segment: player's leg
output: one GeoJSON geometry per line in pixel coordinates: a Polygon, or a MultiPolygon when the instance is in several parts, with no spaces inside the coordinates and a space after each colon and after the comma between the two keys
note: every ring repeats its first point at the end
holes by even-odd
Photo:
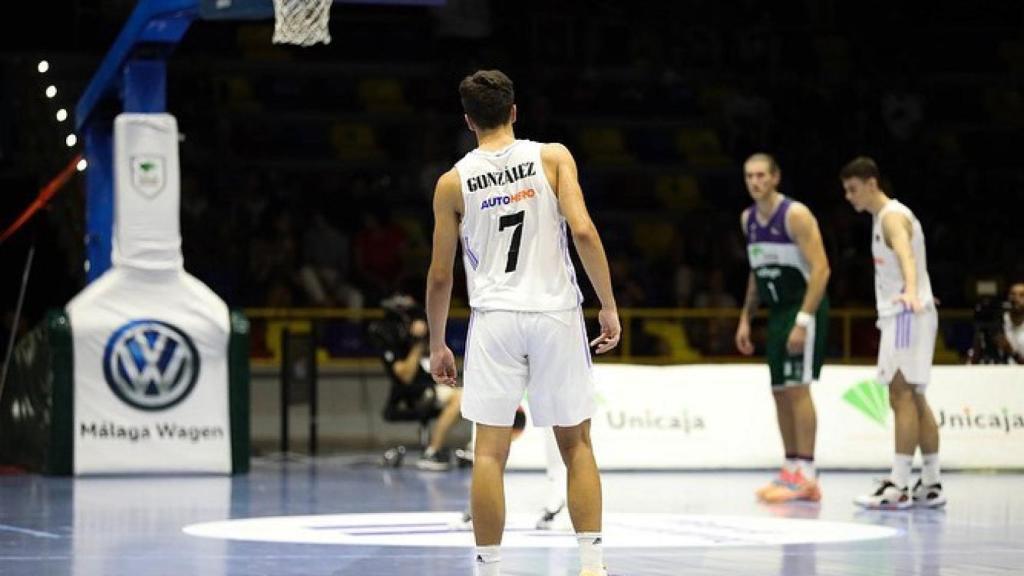
{"type": "Polygon", "coordinates": [[[817,421],[815,408],[811,394],[809,384],[801,384],[788,387],[785,391],[792,412],[794,443],[795,453],[798,460],[802,459],[813,463],[815,451],[817,421]]]}
{"type": "Polygon", "coordinates": [[[909,485],[910,468],[918,445],[919,431],[918,409],[915,400],[916,392],[913,385],[909,384],[901,371],[897,371],[896,375],[890,385],[890,405],[894,413],[895,421],[895,447],[896,459],[890,479],[900,488],[905,488],[909,485]]]}
{"type": "Polygon", "coordinates": [[[500,558],[499,547],[504,526],[505,515],[503,474],[510,444],[515,413],[525,391],[529,370],[526,360],[526,352],[521,334],[516,325],[516,314],[507,312],[474,312],[474,328],[467,344],[467,352],[464,361],[464,388],[461,400],[462,416],[476,423],[471,499],[472,525],[477,544],[475,568],[477,576],[497,576],[500,572],[500,558]]]}
{"type": "Polygon", "coordinates": [[[591,424],[589,419],[578,425],[570,427],[554,427],[554,433],[562,458],[567,470],[567,491],[570,516],[577,532],[600,532],[602,528],[602,494],[600,477],[593,451],[590,435],[591,424]]]}
{"type": "Polygon", "coordinates": [[[505,427],[476,424],[477,430],[471,491],[471,507],[473,530],[477,548],[476,569],[476,576],[495,576],[499,574],[500,558],[499,547],[501,543],[505,522],[505,501],[503,475],[511,440],[511,426],[505,427]]]}
{"type": "Polygon", "coordinates": [[[576,426],[554,428],[555,436],[564,462],[566,466],[568,479],[567,490],[569,513],[580,545],[581,565],[584,574],[592,574],[596,576],[604,574],[604,567],[602,547],[602,486],[590,436],[591,423],[589,419],[576,426]]]}
{"type": "Polygon", "coordinates": [[[939,430],[934,414],[924,394],[925,390],[921,388],[917,392],[914,397],[918,412],[919,427],[919,444],[922,456],[922,465],[921,476],[912,491],[914,503],[918,505],[933,508],[945,505],[947,501],[942,488],[939,452],[939,430]]]}
{"type": "Polygon", "coordinates": [[[550,529],[558,516],[566,508],[567,470],[560,453],[553,429],[545,430],[545,448],[547,491],[545,506],[541,516],[536,523],[536,528],[542,530],[550,529]]]}
{"type": "Polygon", "coordinates": [[[754,495],[761,501],[775,501],[773,493],[791,484],[790,476],[796,465],[797,446],[796,441],[796,433],[793,409],[785,390],[787,379],[787,365],[788,353],[786,349],[786,343],[791,322],[787,322],[789,314],[784,311],[772,310],[768,320],[766,344],[766,356],[769,367],[773,398],[777,417],[777,423],[784,449],[784,459],[778,475],[770,482],[757,490],[754,495]]]}
{"type": "Polygon", "coordinates": [[[855,503],[868,509],[907,509],[913,505],[908,487],[913,459],[918,440],[918,414],[914,398],[916,394],[913,386],[907,383],[902,372],[898,371],[889,386],[890,403],[895,419],[895,451],[892,470],[889,478],[881,482],[873,493],[855,498],[855,503]]]}
{"type": "Polygon", "coordinates": [[[794,423],[796,448],[795,459],[795,470],[791,473],[792,487],[792,493],[790,499],[816,501],[820,501],[821,495],[817,479],[817,472],[815,462],[815,454],[817,419],[816,411],[810,391],[810,384],[803,384],[788,387],[786,391],[792,410],[794,423]]]}
{"type": "Polygon", "coordinates": [[[904,363],[905,351],[909,345],[910,323],[908,313],[880,319],[878,324],[881,331],[879,350],[879,375],[882,380],[888,379],[889,398],[895,421],[895,453],[890,478],[881,482],[873,493],[855,498],[855,503],[868,509],[905,509],[913,506],[908,487],[913,457],[917,447],[919,426],[917,409],[914,398],[914,386],[908,383],[901,368],[904,363]]]}
{"type": "Polygon", "coordinates": [[[942,487],[939,455],[940,443],[937,421],[925,395],[930,376],[930,370],[933,359],[935,342],[937,335],[937,314],[933,309],[915,316],[915,329],[920,340],[913,342],[913,355],[908,366],[911,381],[915,384],[914,400],[917,411],[919,427],[918,434],[918,442],[922,457],[922,465],[921,476],[911,492],[915,504],[928,507],[941,507],[947,502],[942,487]]]}
{"type": "Polygon", "coordinates": [[[784,386],[773,387],[772,392],[776,410],[778,426],[784,449],[786,461],[793,460],[798,452],[797,432],[793,406],[790,395],[784,386]]]}
{"type": "Polygon", "coordinates": [[[602,500],[601,481],[592,446],[590,434],[591,419],[597,409],[589,348],[581,310],[534,314],[524,328],[528,335],[530,377],[528,398],[535,427],[553,426],[556,441],[567,470],[567,497],[570,516],[579,541],[582,575],[604,576],[602,545],[602,500]]]}
{"type": "Polygon", "coordinates": [[[795,460],[796,470],[792,475],[793,492],[789,495],[792,499],[819,501],[821,494],[815,462],[817,419],[817,415],[811,392],[811,384],[819,379],[827,343],[828,313],[828,300],[822,302],[814,319],[806,326],[804,349],[800,355],[790,357],[789,361],[795,363],[789,370],[797,382],[786,387],[786,392],[792,411],[795,436],[795,460]]]}

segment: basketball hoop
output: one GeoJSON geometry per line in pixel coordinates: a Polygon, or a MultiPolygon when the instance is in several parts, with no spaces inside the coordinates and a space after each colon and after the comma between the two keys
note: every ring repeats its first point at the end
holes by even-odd
{"type": "Polygon", "coordinates": [[[330,11],[333,0],[273,0],[275,15],[275,26],[273,40],[275,44],[291,44],[303,46],[310,46],[320,43],[329,44],[331,39],[328,26],[330,11]]]}

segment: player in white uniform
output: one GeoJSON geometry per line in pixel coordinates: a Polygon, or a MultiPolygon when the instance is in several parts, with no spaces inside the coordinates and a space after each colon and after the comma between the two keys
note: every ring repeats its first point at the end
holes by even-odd
{"type": "Polygon", "coordinates": [[[580,544],[581,576],[605,576],[601,543],[601,483],[590,440],[590,420],[596,408],[589,345],[602,354],[618,345],[620,328],[605,251],[584,203],[573,157],[564,146],[515,139],[512,126],[516,118],[512,81],[498,70],[486,70],[468,76],[458,86],[467,122],[479,145],[439,179],[434,196],[435,227],[426,301],[430,326],[431,372],[437,382],[455,386],[457,373],[453,353],[444,343],[457,244],[461,243],[472,312],[464,364],[463,417],[477,423],[471,501],[476,549],[475,571],[478,576],[500,575],[500,546],[505,518],[503,475],[509,449],[515,411],[527,391],[534,426],[552,426],[568,474],[568,508],[580,544]],[[567,228],[602,305],[599,315],[601,334],[588,345],[581,309],[582,298],[568,251],[567,228]]]}
{"type": "Polygon", "coordinates": [[[924,394],[929,381],[937,332],[937,314],[927,267],[925,241],[921,224],[906,206],[888,197],[880,187],[880,172],[874,160],[859,156],[844,167],[840,175],[846,198],[858,212],[867,211],[873,215],[872,252],[875,268],[875,286],[879,328],[881,333],[878,358],[878,382],[888,384],[890,401],[895,417],[895,455],[891,477],[881,483],[874,493],[856,498],[855,503],[869,509],[907,509],[915,504],[931,507],[942,506],[946,501],[940,481],[938,425],[924,394]],[[914,454],[919,446],[923,462],[921,476],[912,491],[908,489],[914,454]]]}

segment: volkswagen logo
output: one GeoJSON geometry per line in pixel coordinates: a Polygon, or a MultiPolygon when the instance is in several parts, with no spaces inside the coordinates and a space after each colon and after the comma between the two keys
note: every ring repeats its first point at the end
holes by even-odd
{"type": "Polygon", "coordinates": [[[104,376],[112,391],[124,402],[138,409],[153,411],[167,409],[187,397],[194,387],[200,370],[200,357],[192,340],[181,329],[160,320],[145,319],[131,321],[117,329],[109,339],[105,348],[103,362],[104,376]]]}

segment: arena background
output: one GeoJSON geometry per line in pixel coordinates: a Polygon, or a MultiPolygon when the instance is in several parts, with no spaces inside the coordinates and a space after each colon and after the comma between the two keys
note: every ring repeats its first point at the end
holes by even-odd
{"type": "MultiPolygon", "coordinates": [[[[442,8],[346,4],[334,6],[331,45],[304,49],[269,45],[271,22],[206,22],[193,26],[170,60],[167,104],[182,129],[182,228],[186,269],[251,318],[254,420],[257,448],[274,436],[281,330],[316,332],[322,376],[352,382],[353,388],[321,406],[324,416],[364,416],[362,427],[373,431],[384,382],[364,329],[381,299],[399,290],[420,297],[429,254],[430,196],[435,178],[472,146],[454,89],[459,79],[480,66],[502,68],[516,81],[520,137],[567,143],[578,159],[584,192],[607,247],[626,330],[623,348],[606,361],[665,364],[740,361],[731,340],[748,269],[736,215],[750,203],[740,175],[742,160],[755,150],[775,153],[783,169],[782,191],[807,203],[819,218],[832,270],[829,292],[833,305],[829,363],[870,363],[876,347],[867,218],[854,213],[842,198],[836,171],[848,158],[863,153],[877,158],[894,194],[914,208],[925,226],[933,286],[943,305],[937,363],[962,363],[972,340],[978,280],[994,283],[999,298],[1010,280],[1024,277],[1017,217],[1024,194],[1024,173],[1018,159],[1024,143],[1024,42],[1020,34],[1024,10],[1011,0],[969,7],[953,2],[738,2],[451,2],[442,8]],[[317,213],[337,230],[338,269],[364,300],[365,314],[346,309],[343,302],[317,302],[300,275],[319,236],[310,234],[317,213]]],[[[81,146],[65,146],[71,123],[54,121],[55,109],[72,108],[131,9],[132,2],[65,2],[25,4],[22,17],[6,20],[0,71],[0,210],[6,226],[81,146]],[[56,99],[41,95],[49,83],[60,87],[56,99]],[[45,75],[36,70],[43,58],[52,66],[45,75]]],[[[3,330],[25,333],[84,286],[83,181],[77,176],[43,211],[1,246],[3,330]],[[26,250],[37,248],[21,323],[11,327],[26,250]]],[[[332,438],[341,445],[384,442],[377,429],[367,436],[332,438]]],[[[454,304],[465,306],[464,285],[458,279],[454,304]]],[[[463,332],[457,318],[452,334],[457,352],[463,332]]]]}
{"type": "MultiPolygon", "coordinates": [[[[86,214],[104,162],[74,171],[87,136],[74,132],[76,107],[135,6],[188,7],[146,31],[167,36],[197,12],[192,0],[52,0],[6,4],[0,23],[0,345],[18,341],[10,367],[0,378],[0,575],[235,575],[469,575],[476,565],[467,511],[472,468],[420,470],[423,426],[397,421],[376,344],[387,336],[396,292],[422,297],[430,247],[430,196],[436,178],[474,145],[461,117],[456,83],[477,68],[502,68],[516,81],[519,137],[566,143],[578,159],[582,188],[607,249],[624,329],[622,345],[594,367],[598,405],[591,429],[603,483],[603,542],[611,575],[946,576],[1018,573],[1023,561],[1024,367],[964,365],[978,330],[998,330],[1006,288],[1024,277],[1019,219],[1024,193],[1024,5],[1017,0],[905,2],[828,0],[644,1],[338,0],[331,11],[331,45],[306,48],[274,46],[271,21],[194,21],[177,46],[147,44],[134,55],[167,62],[166,107],[181,133],[176,147],[171,116],[118,119],[130,152],[150,153],[148,136],[161,125],[168,165],[180,149],[180,218],[185,268],[213,292],[173,269],[168,275],[126,266],[88,284],[103,235],[86,214]],[[830,261],[832,317],[826,368],[811,389],[818,415],[815,498],[779,503],[755,501],[754,490],[773,477],[784,456],[763,358],[764,320],[755,321],[756,357],[738,357],[732,340],[748,271],[737,215],[751,202],[740,174],[744,157],[759,151],[773,153],[783,167],[782,191],[808,204],[817,215],[830,261]],[[944,507],[870,511],[852,504],[893,461],[894,418],[873,364],[877,348],[869,225],[843,198],[837,175],[840,166],[861,153],[878,159],[889,192],[912,207],[924,226],[932,284],[940,303],[940,331],[928,394],[940,431],[944,507]],[[326,299],[309,280],[309,266],[332,268],[348,287],[326,299]],[[13,223],[31,205],[43,209],[20,226],[13,223]],[[23,306],[19,296],[27,260],[32,260],[23,306]],[[63,169],[67,185],[50,185],[63,169]]],[[[510,576],[579,574],[579,556],[557,462],[546,467],[549,431],[530,427],[515,436],[505,482],[508,513],[501,566],[510,576]]],[[[173,222],[151,206],[178,200],[173,193],[145,205],[138,182],[120,176],[132,217],[174,241],[173,222]]],[[[466,289],[458,271],[448,342],[461,357],[467,330],[466,289]]],[[[448,448],[466,448],[470,427],[461,422],[448,438],[448,448]]],[[[92,116],[113,123],[118,98],[108,98],[92,116]]],[[[125,80],[159,101],[159,85],[125,80]]],[[[200,0],[205,8],[264,0],[200,0]]],[[[123,153],[107,168],[136,166],[123,153]]]]}

